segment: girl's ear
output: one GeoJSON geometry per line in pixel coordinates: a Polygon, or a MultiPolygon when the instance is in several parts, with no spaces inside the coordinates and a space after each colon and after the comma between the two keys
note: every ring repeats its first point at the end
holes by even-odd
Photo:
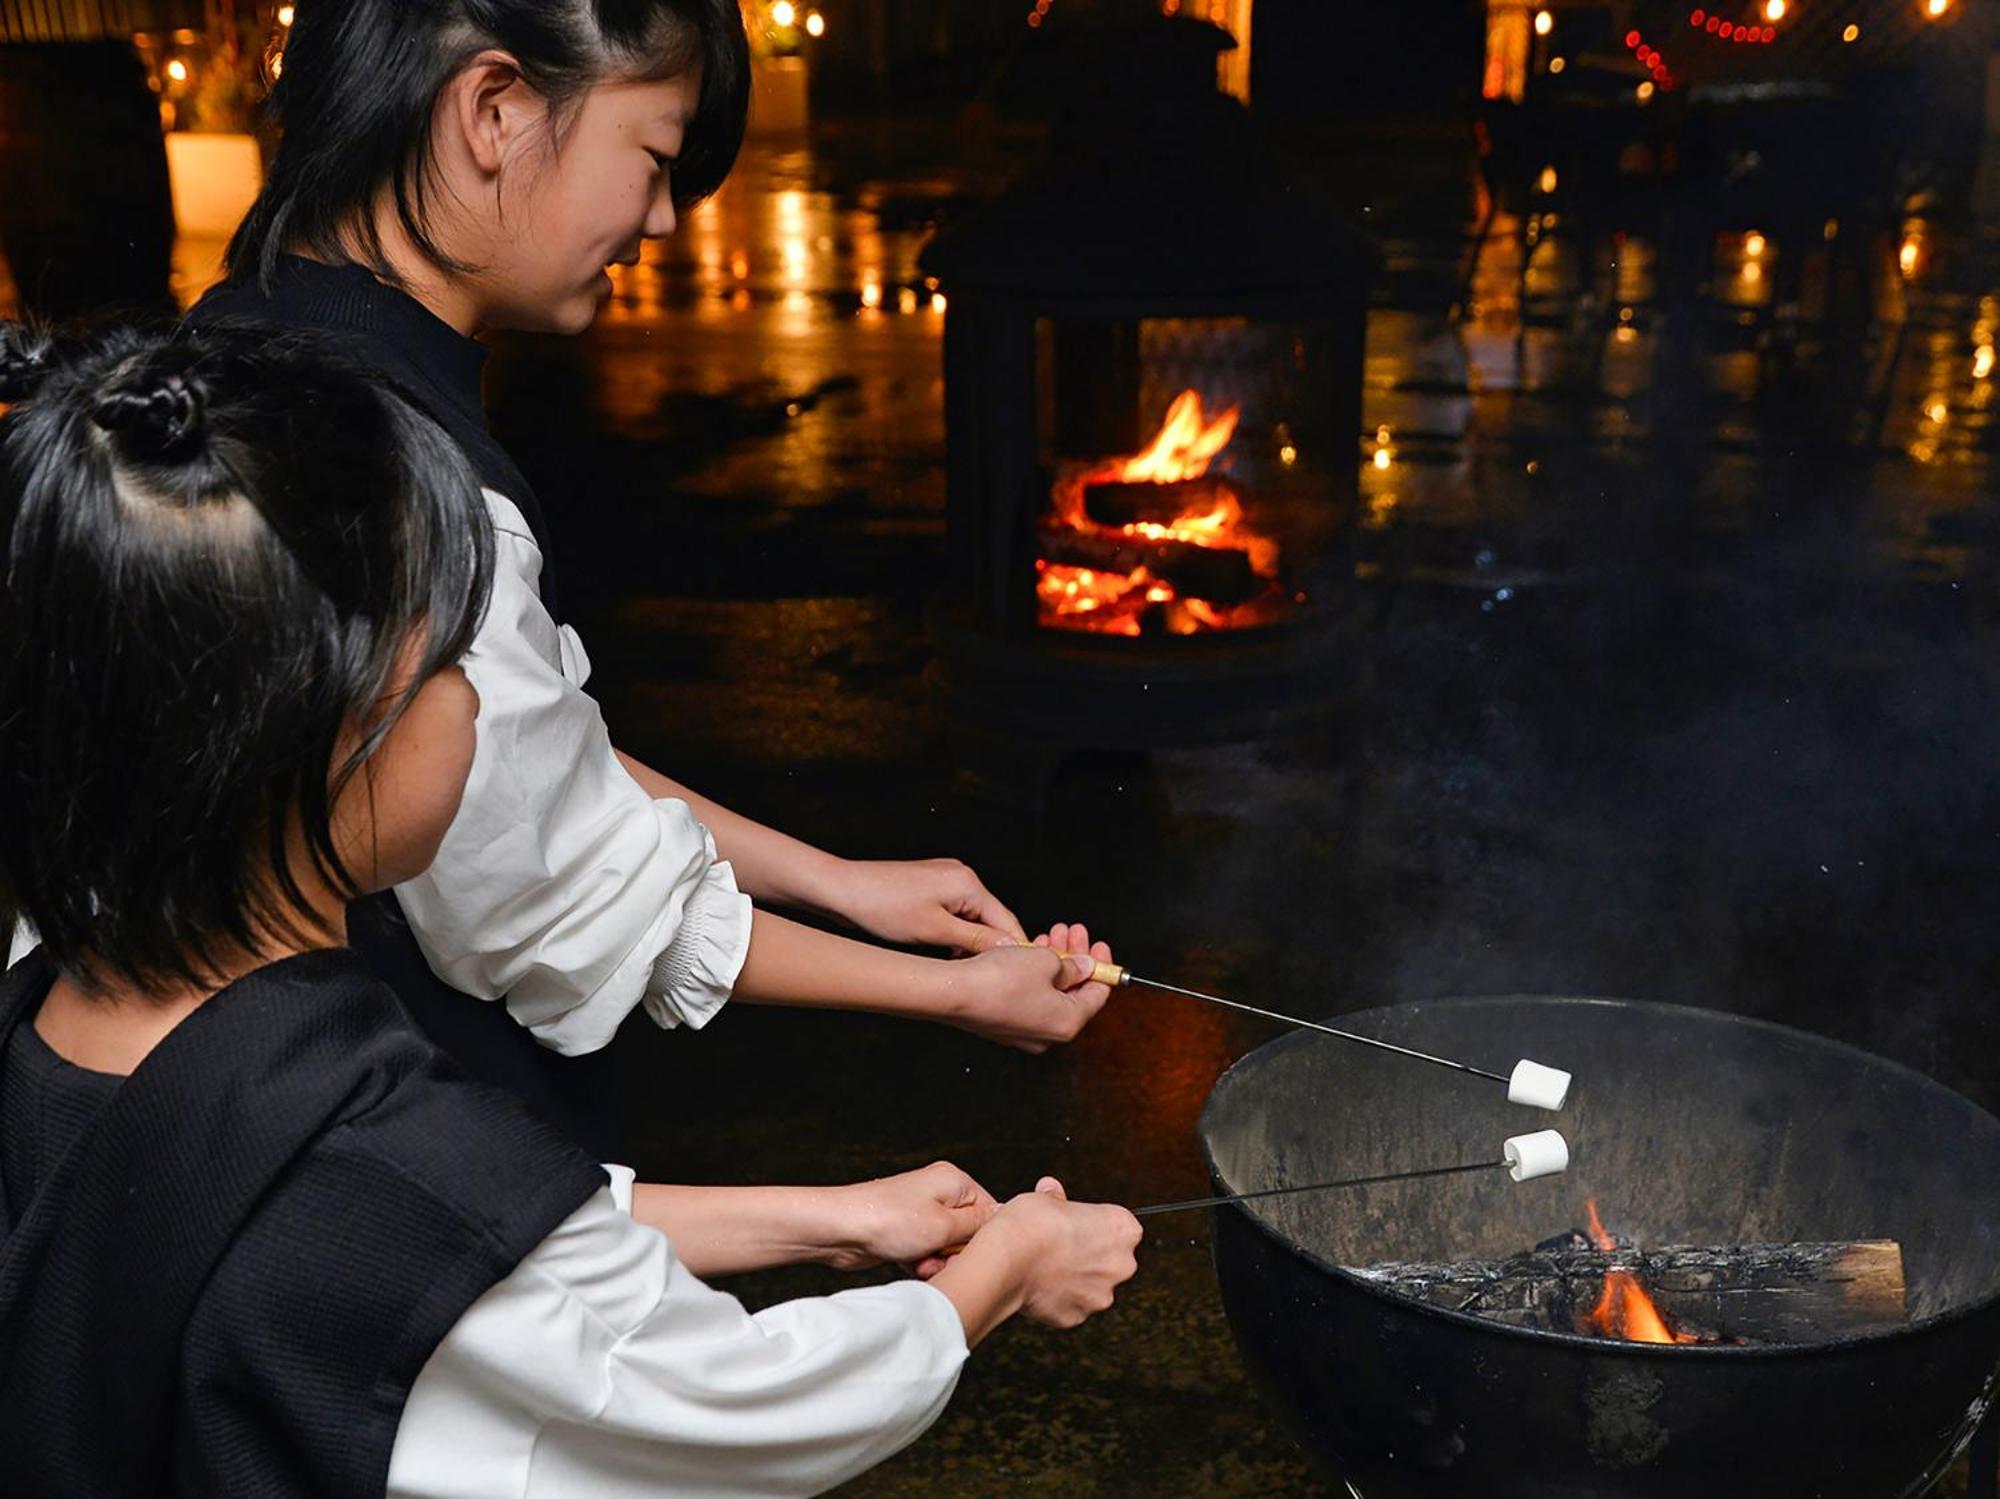
{"type": "Polygon", "coordinates": [[[470,161],[483,174],[496,178],[510,156],[529,135],[544,124],[547,105],[527,83],[516,59],[504,50],[489,49],[476,55],[450,80],[440,104],[439,125],[456,135],[470,161]]]}

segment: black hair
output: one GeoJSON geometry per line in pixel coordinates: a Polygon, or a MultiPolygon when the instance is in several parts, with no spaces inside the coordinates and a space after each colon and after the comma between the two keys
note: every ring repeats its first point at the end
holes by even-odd
{"type": "Polygon", "coordinates": [[[30,919],[54,963],[91,985],[120,978],[148,992],[213,981],[236,952],[325,938],[286,847],[300,835],[314,874],[348,897],[359,892],[335,848],[330,809],[425,681],[466,652],[483,611],[492,569],[492,532],[477,480],[451,439],[405,403],[308,340],[246,329],[114,330],[71,342],[0,324],[0,451],[0,900],[30,919]]]}
{"type": "Polygon", "coordinates": [[[598,81],[669,78],[701,67],[700,99],[671,178],[676,203],[689,205],[715,192],[733,165],[744,135],[749,99],[749,51],[738,0],[298,0],[269,110],[283,133],[266,185],[228,248],[230,278],[269,280],[281,255],[294,249],[335,264],[357,259],[393,283],[371,209],[381,191],[391,190],[402,229],[421,254],[446,271],[470,269],[442,252],[429,228],[432,133],[437,102],[448,83],[480,52],[493,47],[510,53],[558,120],[598,81]]]}

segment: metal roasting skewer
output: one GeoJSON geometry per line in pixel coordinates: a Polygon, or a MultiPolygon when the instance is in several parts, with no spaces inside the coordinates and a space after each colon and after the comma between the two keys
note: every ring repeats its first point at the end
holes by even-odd
{"type": "MultiPolygon", "coordinates": [[[[1201,1209],[1283,1195],[1505,1169],[1517,1183],[1565,1173],[1570,1163],[1569,1147],[1560,1132],[1551,1129],[1507,1138],[1503,1143],[1503,1159],[1439,1167],[1424,1168],[1149,1205],[1129,1210],[1138,1217],[1201,1209]]],[[[945,1247],[937,1254],[948,1259],[966,1249],[968,1241],[945,1247]]]]}
{"type": "MultiPolygon", "coordinates": [[[[1175,994],[1318,1032],[1507,1085],[1512,1081],[1508,1076],[1454,1060],[1418,1051],[1375,1038],[1233,1000],[1140,976],[1120,965],[1094,960],[1094,979],[1115,988],[1138,985],[1175,994]]],[[[1079,962],[1084,955],[1072,954],[1079,962]]]]}
{"type": "Polygon", "coordinates": [[[1320,1182],[1157,1204],[1132,1209],[1134,1216],[1140,1217],[1207,1208],[1284,1195],[1509,1168],[1514,1164],[1504,1159],[1320,1182]]]}

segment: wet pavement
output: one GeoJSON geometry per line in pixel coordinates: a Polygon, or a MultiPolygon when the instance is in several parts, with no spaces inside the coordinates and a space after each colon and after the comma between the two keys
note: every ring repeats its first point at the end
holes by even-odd
{"type": "MultiPolygon", "coordinates": [[[[1796,372],[1769,367],[1769,266],[1805,247],[1731,241],[1701,307],[1654,306],[1645,244],[1621,247],[1606,301],[1582,315],[1559,229],[1521,281],[1509,222],[1477,256],[1467,315],[1454,317],[1477,206],[1467,163],[1447,140],[1405,140],[1355,158],[1327,184],[1382,241],[1389,263],[1370,322],[1351,638],[1323,682],[1324,721],[1281,742],[1075,761],[1038,821],[963,797],[923,677],[944,532],[941,309],[913,261],[933,220],[994,189],[1028,146],[1004,135],[908,132],[753,150],[722,196],[619,284],[618,300],[584,340],[502,339],[491,386],[498,427],[545,491],[566,605],[592,647],[596,690],[624,747],[755,816],[854,856],[961,855],[1030,922],[1083,918],[1141,970],[1316,1015],[1427,995],[1490,992],[1629,994],[1779,1019],[1858,1042],[2000,1105],[2000,823],[1992,409],[2000,256],[1974,229],[1910,224],[1870,253],[1882,316],[1864,329],[1802,326],[1796,372]]],[[[1141,1204],[1204,1191],[1193,1123],[1216,1074],[1273,1029],[1165,997],[1122,996],[1074,1047],[1031,1059],[950,1032],[881,1020],[728,1009],[699,1037],[632,1027],[617,1042],[632,1161],[647,1175],[714,1181],[842,1180],[951,1157],[1004,1195],[1054,1171],[1078,1194],[1141,1204]]],[[[847,1491],[856,1495],[1321,1495],[1240,1372],[1217,1301],[1200,1217],[1159,1220],[1117,1309],[1074,1334],[1010,1327],[981,1350],[935,1431],[847,1491]]],[[[740,1289],[759,1300],[832,1283],[807,1272],[754,1278],[740,1289]]]]}

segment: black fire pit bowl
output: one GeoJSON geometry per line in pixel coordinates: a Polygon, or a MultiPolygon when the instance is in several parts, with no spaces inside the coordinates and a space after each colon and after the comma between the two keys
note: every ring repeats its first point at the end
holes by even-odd
{"type": "Polygon", "coordinates": [[[1201,1135],[1219,1189],[1237,1191],[1498,1157],[1504,1136],[1558,1125],[1573,1147],[1570,1173],[1517,1186],[1502,1171],[1267,1200],[1216,1212],[1215,1260],[1224,1302],[1246,1364],[1296,1437],[1346,1491],[1363,1499],[1724,1499],[1895,1499],[1923,1494],[1973,1435],[2000,1378],[2000,1121],[1914,1071],[1819,1037],[1713,1012],[1615,1000],[1508,997],[1416,1003],[1349,1016],[1351,1029],[1505,1071],[1522,1055],[1575,1072],[1571,1106],[1557,1117],[1507,1104],[1504,1090],[1302,1031],[1256,1050],[1222,1077],[1202,1114],[1201,1135]],[[1592,1195],[1612,1229],[1649,1245],[1898,1239],[1905,1254],[1909,1326],[1813,1345],[1656,1347],[1529,1331],[1429,1307],[1372,1286],[1343,1266],[1508,1256],[1580,1223],[1592,1195]]]}

